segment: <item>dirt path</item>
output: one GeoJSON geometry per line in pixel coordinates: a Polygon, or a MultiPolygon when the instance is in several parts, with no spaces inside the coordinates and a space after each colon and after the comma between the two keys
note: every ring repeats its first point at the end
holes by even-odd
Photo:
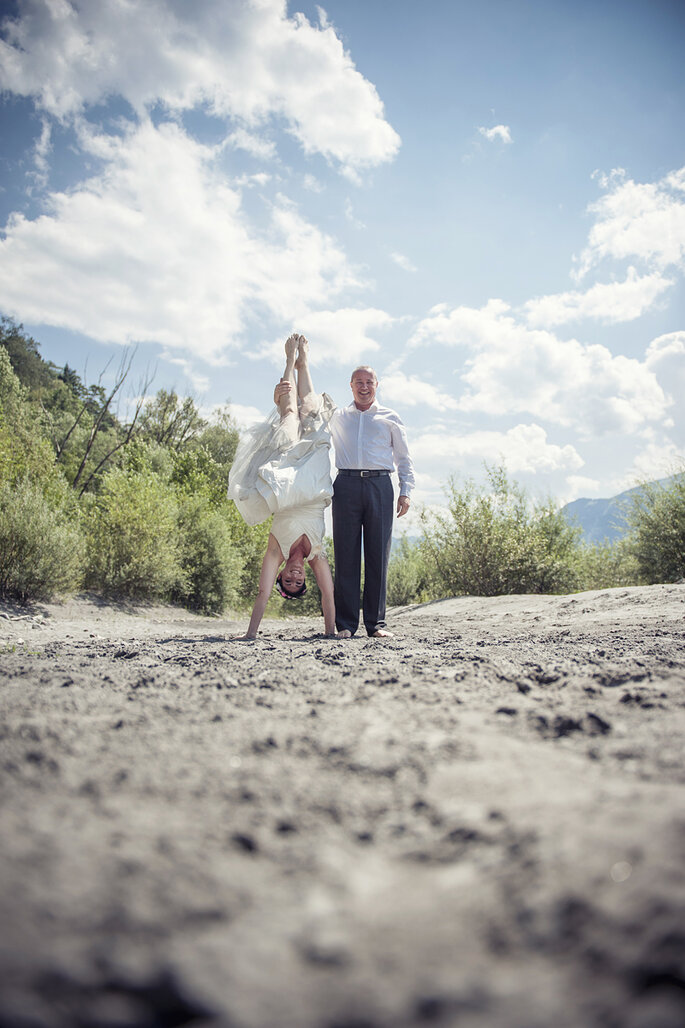
{"type": "Polygon", "coordinates": [[[141,1028],[192,1024],[247,1028],[400,1028],[428,1024],[483,1028],[683,1028],[685,1013],[685,586],[659,586],[558,597],[465,598],[392,612],[393,640],[325,640],[318,620],[267,621],[256,644],[235,639],[246,623],[200,618],[168,608],[109,606],[84,597],[26,612],[0,606],[0,861],[0,1025],[4,1028],[141,1028]]]}

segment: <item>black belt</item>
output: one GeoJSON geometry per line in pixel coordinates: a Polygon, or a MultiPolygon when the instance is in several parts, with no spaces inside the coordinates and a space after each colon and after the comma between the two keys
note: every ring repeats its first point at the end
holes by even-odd
{"type": "Polygon", "coordinates": [[[391,474],[390,470],[384,469],[365,470],[351,469],[338,469],[337,474],[339,475],[359,477],[363,478],[368,477],[386,476],[391,474]]]}

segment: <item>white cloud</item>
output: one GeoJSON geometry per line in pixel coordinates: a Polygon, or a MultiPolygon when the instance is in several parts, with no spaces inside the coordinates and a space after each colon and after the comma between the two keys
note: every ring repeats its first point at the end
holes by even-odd
{"type": "Polygon", "coordinates": [[[238,128],[227,137],[227,142],[236,149],[241,149],[249,153],[258,158],[265,160],[273,160],[276,156],[276,146],[274,142],[249,132],[243,128],[238,128]]]}
{"type": "Polygon", "coordinates": [[[0,244],[0,307],[30,322],[60,325],[104,342],[153,341],[210,359],[240,338],[248,318],[261,311],[284,322],[309,308],[327,306],[342,290],[359,286],[357,277],[335,242],[301,217],[295,206],[278,196],[269,211],[267,227],[256,232],[241,208],[241,196],[217,171],[216,161],[219,150],[193,142],[174,122],[155,126],[146,121],[120,136],[104,136],[82,129],[80,142],[90,153],[107,159],[103,172],[65,193],[50,194],[48,213],[30,222],[19,213],[11,216],[0,244]]]}
{"type": "Polygon", "coordinates": [[[324,190],[324,185],[313,175],[308,173],[303,176],[303,184],[304,188],[313,193],[322,193],[324,190]]]}
{"type": "Polygon", "coordinates": [[[663,421],[661,428],[670,431],[670,438],[676,446],[679,446],[681,453],[685,456],[685,405],[683,401],[685,394],[685,331],[677,331],[660,336],[651,342],[647,350],[645,363],[647,368],[654,374],[667,395],[672,397],[671,418],[663,421]]]}
{"type": "Polygon", "coordinates": [[[380,380],[382,398],[390,403],[409,407],[424,405],[431,407],[434,411],[439,412],[457,409],[458,405],[454,397],[442,392],[430,383],[423,381],[416,376],[408,376],[401,372],[396,371],[390,374],[384,374],[380,380]]]}
{"type": "Polygon", "coordinates": [[[628,473],[624,476],[622,489],[630,488],[642,481],[650,481],[669,476],[682,467],[685,459],[685,453],[670,440],[661,439],[648,442],[634,458],[633,463],[628,473]]]}
{"type": "Polygon", "coordinates": [[[593,498],[602,496],[603,484],[598,480],[593,478],[577,475],[568,475],[566,479],[567,487],[567,494],[563,498],[559,497],[561,503],[566,503],[578,498],[593,498]]]}
{"type": "Polygon", "coordinates": [[[35,143],[33,153],[35,170],[28,175],[31,182],[29,193],[36,187],[40,190],[44,189],[48,182],[50,169],[49,158],[52,151],[52,127],[49,119],[43,118],[41,124],[41,133],[35,143]]]}
{"type": "MultiPolygon", "coordinates": [[[[303,313],[292,323],[292,330],[303,333],[311,342],[310,361],[312,367],[324,364],[333,364],[351,369],[361,363],[373,363],[372,357],[380,351],[381,347],[375,336],[392,325],[395,319],[384,311],[374,308],[359,309],[353,308],[341,308],[336,310],[311,310],[303,313]]],[[[283,339],[278,339],[254,354],[256,359],[269,355],[277,365],[283,363],[283,339]]]]}
{"type": "Polygon", "coordinates": [[[619,323],[634,320],[651,308],[655,302],[674,282],[658,273],[639,276],[635,268],[630,267],[623,282],[597,283],[585,292],[572,291],[535,298],[527,302],[523,307],[528,325],[535,327],[542,326],[551,327],[583,319],[597,319],[607,323],[619,323]]]}
{"type": "Polygon", "coordinates": [[[417,272],[417,267],[413,264],[409,258],[402,254],[397,252],[391,252],[390,257],[399,267],[408,272],[417,272]]]}
{"type": "Polygon", "coordinates": [[[530,414],[539,419],[575,428],[581,436],[587,438],[611,432],[633,432],[645,424],[663,419],[670,402],[650,368],[635,359],[612,355],[605,346],[583,344],[574,339],[563,341],[550,332],[522,325],[503,301],[494,299],[481,309],[462,307],[451,310],[442,308],[420,323],[409,344],[412,349],[435,344],[463,349],[466,354],[462,378],[470,390],[460,399],[460,410],[491,414],[530,414]]]}
{"type": "Polygon", "coordinates": [[[234,119],[247,130],[266,125],[272,118],[280,118],[307,153],[320,153],[353,172],[392,159],[399,148],[399,137],[385,119],[383,105],[374,86],[359,73],[334,30],[324,19],[315,27],[300,13],[289,19],[285,0],[247,0],[241,4],[224,0],[196,0],[191,4],[166,0],[102,0],[76,5],[66,0],[19,0],[17,20],[5,19],[3,26],[6,42],[0,39],[0,87],[16,94],[33,97],[40,108],[63,120],[113,96],[126,98],[141,118],[157,103],[178,112],[204,106],[219,117],[234,119]]]}
{"type": "Polygon", "coordinates": [[[207,391],[210,384],[210,380],[206,375],[202,375],[197,372],[192,362],[183,358],[171,356],[169,353],[162,353],[161,358],[167,361],[170,365],[181,368],[186,378],[191,384],[194,392],[201,394],[207,391]]]}
{"type": "Polygon", "coordinates": [[[682,266],[685,256],[685,172],[684,167],[653,183],[637,183],[626,177],[623,169],[618,169],[609,176],[599,176],[600,186],[608,192],[588,208],[597,218],[590,232],[587,245],[580,256],[576,276],[579,280],[592,268],[606,258],[617,260],[642,260],[653,270],[662,271],[671,266],[682,266]]]}
{"type": "Polygon", "coordinates": [[[685,331],[676,331],[658,337],[651,342],[647,350],[646,357],[646,362],[649,367],[655,367],[665,360],[671,358],[680,358],[685,356],[685,331]]]}
{"type": "Polygon", "coordinates": [[[439,464],[443,480],[461,468],[466,459],[475,459],[495,463],[504,462],[509,473],[547,473],[565,469],[576,470],[584,465],[583,459],[572,445],[560,446],[548,442],[546,431],[538,424],[520,424],[505,432],[481,430],[468,433],[428,432],[412,436],[411,447],[412,457],[417,464],[430,467],[439,464]]]}
{"type": "Polygon", "coordinates": [[[491,142],[499,139],[502,143],[509,144],[513,142],[509,126],[499,124],[491,128],[479,127],[478,130],[479,134],[483,136],[491,142]]]}
{"type": "Polygon", "coordinates": [[[265,420],[267,415],[255,407],[231,403],[227,404],[230,414],[234,419],[239,430],[244,430],[260,422],[265,420]]]}

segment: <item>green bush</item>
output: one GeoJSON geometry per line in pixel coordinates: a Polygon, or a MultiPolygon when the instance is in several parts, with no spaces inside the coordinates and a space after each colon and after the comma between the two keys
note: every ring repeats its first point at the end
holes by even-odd
{"type": "Polygon", "coordinates": [[[577,559],[578,590],[595,590],[640,584],[639,570],[628,540],[622,538],[612,543],[582,544],[577,559]]]}
{"type": "Polygon", "coordinates": [[[656,583],[675,582],[685,578],[685,471],[675,474],[668,483],[663,485],[656,482],[643,483],[639,491],[634,494],[626,514],[629,543],[642,580],[648,584],[656,583]]]}
{"type": "Polygon", "coordinates": [[[438,595],[497,595],[515,593],[562,593],[572,591],[578,587],[577,561],[580,530],[569,525],[561,511],[551,502],[532,503],[520,485],[509,482],[504,468],[486,468],[490,484],[490,492],[480,492],[470,479],[459,488],[455,479],[450,480],[448,486],[448,513],[424,517],[423,552],[431,566],[438,595]]]}
{"type": "Polygon", "coordinates": [[[62,476],[55,467],[54,454],[51,443],[45,437],[41,412],[31,404],[13,369],[7,351],[0,345],[0,483],[13,484],[26,477],[36,482],[60,481],[62,476]]]}
{"type": "Polygon", "coordinates": [[[105,476],[100,493],[88,505],[88,560],[87,585],[105,593],[147,599],[168,599],[174,590],[185,590],[186,577],[182,568],[177,521],[178,509],[175,493],[172,487],[144,467],[136,472],[126,469],[114,469],[105,476]]]}
{"type": "Polygon", "coordinates": [[[208,496],[200,492],[183,496],[179,506],[180,559],[183,572],[182,586],[175,590],[174,599],[187,607],[206,613],[220,613],[228,607],[238,605],[241,580],[241,557],[232,540],[230,529],[222,511],[213,506],[208,496]]]}
{"type": "Polygon", "coordinates": [[[390,606],[403,606],[408,604],[426,602],[434,597],[435,590],[430,567],[420,542],[411,542],[403,535],[399,540],[392,554],[388,568],[387,601],[390,606]]]}
{"type": "Polygon", "coordinates": [[[24,602],[36,599],[49,600],[54,594],[72,591],[81,584],[84,556],[84,540],[77,513],[65,488],[60,493],[56,486],[52,490],[51,502],[44,494],[43,488],[25,478],[13,485],[7,482],[0,484],[0,595],[24,602]]]}

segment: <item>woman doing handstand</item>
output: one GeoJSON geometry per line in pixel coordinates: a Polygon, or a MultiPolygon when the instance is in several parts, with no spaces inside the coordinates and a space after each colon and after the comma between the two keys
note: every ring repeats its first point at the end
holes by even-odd
{"type": "Polygon", "coordinates": [[[262,564],[257,595],[245,639],[255,639],[274,583],[282,596],[289,599],[303,596],[306,590],[304,561],[309,562],[321,593],[325,635],[335,636],[335,614],[332,577],[323,547],[325,507],[331,503],[332,489],[330,471],[328,423],[335,408],[328,395],[314,393],[308,362],[308,343],[304,336],[293,334],[285,343],[286,361],[282,382],[289,382],[291,389],[278,398],[277,407],[267,422],[253,428],[241,439],[229,477],[228,497],[233,499],[246,522],[255,525],[274,515],[262,564]]]}

